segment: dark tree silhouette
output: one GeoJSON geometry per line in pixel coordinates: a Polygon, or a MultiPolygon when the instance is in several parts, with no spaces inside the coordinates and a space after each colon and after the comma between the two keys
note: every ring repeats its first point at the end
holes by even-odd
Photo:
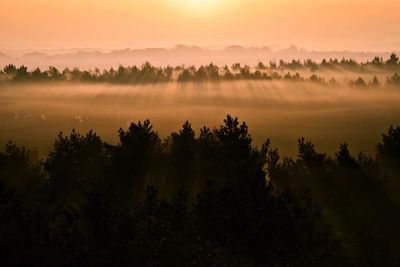
{"type": "MultiPolygon", "coordinates": [[[[337,83],[327,82],[316,74],[317,71],[331,70],[344,71],[353,71],[359,73],[366,73],[384,71],[398,71],[400,66],[398,57],[394,53],[385,61],[381,58],[375,57],[372,61],[368,61],[364,63],[359,63],[352,59],[323,59],[320,64],[308,59],[303,62],[299,60],[294,60],[287,62],[280,60],[278,65],[274,62],[270,62],[268,66],[261,62],[256,66],[252,67],[245,65],[244,67],[239,63],[235,63],[230,67],[226,66],[220,67],[212,63],[198,67],[193,66],[161,67],[156,67],[147,62],[139,66],[124,66],[120,65],[116,70],[112,68],[100,71],[97,67],[93,70],[81,70],[77,68],[60,70],[53,66],[44,71],[37,68],[31,72],[23,65],[18,68],[12,64],[5,66],[3,70],[0,74],[0,85],[5,82],[72,81],[76,82],[97,83],[135,84],[160,83],[175,81],[180,82],[205,82],[209,81],[213,82],[227,80],[280,80],[282,79],[299,82],[317,82],[322,85],[336,86],[337,83]],[[297,71],[302,71],[307,70],[313,73],[309,78],[304,78],[297,71]]],[[[357,80],[349,82],[352,85],[363,87],[379,87],[380,83],[375,76],[368,84],[361,76],[357,80]]],[[[399,86],[398,74],[395,74],[387,79],[388,85],[399,86]]]]}
{"type": "Polygon", "coordinates": [[[398,194],[399,184],[400,127],[390,127],[377,147],[376,158],[363,154],[353,155],[346,143],[341,144],[333,157],[318,151],[313,143],[301,137],[298,142],[298,155],[296,159],[282,158],[268,139],[260,148],[254,146],[246,123],[228,114],[222,125],[213,129],[202,127],[198,138],[188,120],[181,128],[162,141],[148,120],[132,123],[128,129],[119,131],[119,143],[115,145],[105,143],[92,130],[83,136],[74,130],[68,135],[59,134],[50,153],[44,162],[38,159],[36,152],[9,143],[0,154],[0,249],[1,263],[6,266],[37,265],[53,266],[90,265],[191,266],[395,266],[399,264],[398,249],[400,215],[398,194]]]}

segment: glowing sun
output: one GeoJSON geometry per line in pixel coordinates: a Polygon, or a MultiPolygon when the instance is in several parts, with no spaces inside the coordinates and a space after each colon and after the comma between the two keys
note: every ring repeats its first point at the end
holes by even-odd
{"type": "Polygon", "coordinates": [[[190,0],[189,1],[193,3],[191,4],[198,5],[205,5],[213,1],[209,0],[190,0]]]}
{"type": "Polygon", "coordinates": [[[237,7],[241,4],[251,0],[173,0],[175,1],[167,0],[163,0],[170,8],[175,10],[179,10],[190,16],[211,16],[224,13],[237,7]]]}
{"type": "Polygon", "coordinates": [[[197,9],[197,11],[203,11],[201,12],[207,11],[211,12],[212,11],[217,7],[220,1],[214,0],[188,0],[188,1],[187,5],[192,8],[197,9]]]}
{"type": "Polygon", "coordinates": [[[186,6],[186,9],[192,13],[200,15],[201,14],[210,14],[216,12],[220,8],[221,0],[185,0],[184,6],[186,6]]]}

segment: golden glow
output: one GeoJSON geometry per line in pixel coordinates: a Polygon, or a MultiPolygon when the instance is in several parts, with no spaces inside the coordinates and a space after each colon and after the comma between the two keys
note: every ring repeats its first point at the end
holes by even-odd
{"type": "Polygon", "coordinates": [[[194,11],[201,12],[210,12],[214,11],[211,9],[215,8],[217,1],[207,0],[186,0],[186,2],[189,8],[193,9],[194,11]]]}
{"type": "Polygon", "coordinates": [[[206,0],[189,0],[188,2],[192,4],[192,5],[199,6],[203,6],[211,3],[214,1],[206,0]]]}
{"type": "Polygon", "coordinates": [[[139,47],[162,47],[183,44],[206,46],[224,46],[235,44],[246,46],[273,46],[286,47],[292,44],[309,49],[326,50],[356,50],[389,51],[400,50],[400,37],[398,33],[400,0],[327,0],[321,1],[309,0],[143,0],[0,0],[0,47],[24,46],[114,48],[139,47]]]}
{"type": "Polygon", "coordinates": [[[237,4],[242,0],[232,0],[228,2],[227,0],[176,0],[174,1],[166,1],[165,4],[173,10],[174,9],[180,11],[185,15],[193,17],[199,16],[203,17],[212,16],[223,13],[223,11],[229,10],[233,7],[237,6],[237,4]]]}

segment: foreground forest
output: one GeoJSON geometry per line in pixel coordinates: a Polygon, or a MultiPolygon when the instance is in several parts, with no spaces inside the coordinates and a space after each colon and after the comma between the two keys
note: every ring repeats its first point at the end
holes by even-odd
{"type": "Polygon", "coordinates": [[[93,131],[82,135],[74,130],[68,135],[62,133],[56,138],[52,150],[44,161],[39,159],[36,151],[23,148],[10,142],[0,154],[0,252],[2,264],[6,266],[36,265],[49,266],[96,265],[180,266],[396,266],[400,264],[399,252],[400,222],[400,127],[390,127],[376,146],[376,155],[352,154],[347,144],[341,144],[333,158],[317,151],[312,142],[303,138],[298,139],[298,158],[281,158],[269,139],[260,147],[254,146],[246,123],[228,115],[221,126],[213,129],[203,127],[196,136],[189,122],[185,122],[180,130],[162,140],[148,120],[131,124],[127,130],[120,129],[118,145],[106,143],[93,131]]]}
{"type": "Polygon", "coordinates": [[[97,68],[93,70],[81,70],[77,68],[60,70],[53,66],[44,71],[39,68],[30,71],[24,64],[18,67],[12,64],[7,65],[0,72],[0,85],[12,82],[34,82],[63,81],[88,82],[120,84],[139,84],[169,82],[174,81],[183,82],[250,80],[271,80],[302,81],[309,81],[325,85],[335,86],[341,82],[333,77],[323,77],[330,73],[340,72],[357,73],[361,76],[346,82],[351,85],[361,87],[379,87],[383,85],[400,87],[400,62],[398,56],[394,53],[387,59],[376,57],[370,61],[360,63],[352,59],[324,59],[319,63],[310,59],[302,61],[294,60],[287,62],[282,60],[278,62],[272,61],[267,64],[261,62],[256,66],[252,67],[238,63],[228,66],[220,67],[212,63],[208,65],[195,66],[157,67],[147,62],[140,66],[131,66],[125,67],[121,65],[116,69],[112,68],[101,70],[97,68]],[[367,80],[362,75],[375,75],[367,80]],[[378,79],[383,73],[388,74],[382,79],[378,79]]]}

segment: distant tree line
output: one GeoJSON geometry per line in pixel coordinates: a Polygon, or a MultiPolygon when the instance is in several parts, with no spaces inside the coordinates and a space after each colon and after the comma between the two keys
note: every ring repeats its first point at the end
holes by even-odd
{"type": "MultiPolygon", "coordinates": [[[[392,54],[389,59],[385,61],[381,58],[375,58],[371,61],[363,63],[358,63],[354,60],[350,59],[344,59],[340,60],[335,59],[323,60],[319,64],[309,59],[302,62],[299,60],[294,60],[290,62],[279,61],[279,64],[271,61],[268,66],[261,62],[256,66],[252,67],[236,63],[230,67],[226,65],[221,67],[211,63],[208,65],[198,67],[192,66],[187,67],[183,66],[171,67],[156,67],[147,62],[140,67],[134,66],[130,66],[126,67],[120,66],[116,69],[112,68],[100,71],[99,69],[89,70],[81,70],[77,68],[60,70],[52,66],[47,69],[42,71],[40,68],[30,71],[24,66],[17,67],[11,64],[4,67],[0,72],[0,82],[4,83],[9,82],[18,82],[63,81],[96,82],[120,84],[130,84],[155,83],[175,81],[182,82],[217,81],[232,80],[276,80],[307,81],[316,82],[326,85],[336,85],[339,83],[334,79],[326,80],[314,73],[309,77],[303,77],[297,72],[291,75],[291,71],[307,70],[313,72],[326,70],[343,69],[357,71],[379,70],[392,71],[394,74],[386,79],[385,83],[390,86],[400,86],[400,65],[399,60],[396,54],[392,54]]],[[[349,83],[352,85],[361,86],[379,87],[381,83],[376,76],[370,81],[366,81],[362,77],[349,83]]]]}
{"type": "Polygon", "coordinates": [[[376,156],[372,157],[361,153],[354,157],[347,144],[341,144],[333,158],[317,151],[311,142],[302,138],[298,140],[298,155],[296,159],[281,157],[268,139],[261,147],[254,146],[246,124],[228,115],[221,126],[213,129],[202,127],[197,137],[189,122],[185,122],[180,130],[162,140],[149,121],[134,123],[126,130],[119,129],[119,143],[115,145],[106,143],[93,131],[83,135],[73,130],[69,135],[59,134],[46,160],[40,160],[35,152],[9,142],[0,155],[0,260],[3,266],[137,265],[142,266],[399,266],[400,182],[400,127],[390,127],[377,146],[376,156]]]}

